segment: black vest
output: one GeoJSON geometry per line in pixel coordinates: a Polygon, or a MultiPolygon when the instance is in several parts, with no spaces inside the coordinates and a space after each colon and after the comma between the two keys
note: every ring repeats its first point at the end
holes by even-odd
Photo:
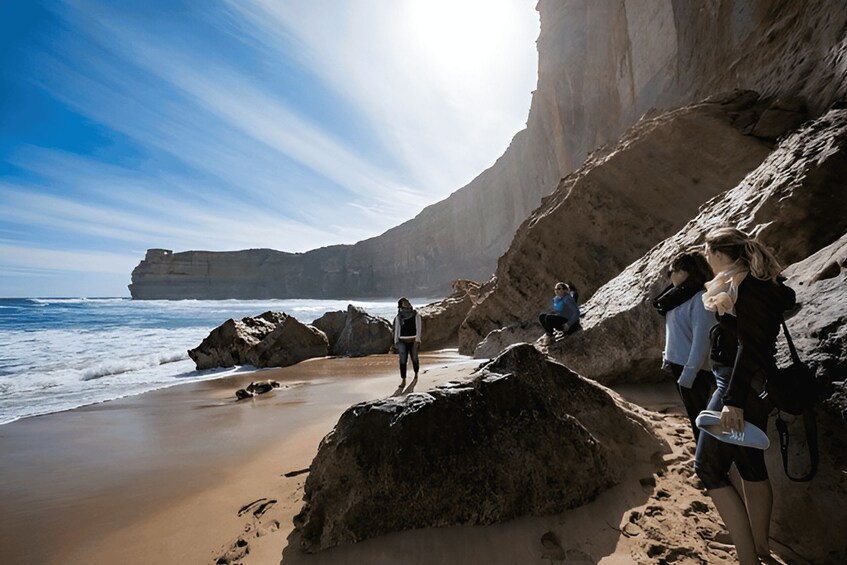
{"type": "Polygon", "coordinates": [[[416,323],[417,314],[407,319],[401,321],[400,334],[401,337],[409,337],[416,336],[417,332],[417,328],[416,323]]]}

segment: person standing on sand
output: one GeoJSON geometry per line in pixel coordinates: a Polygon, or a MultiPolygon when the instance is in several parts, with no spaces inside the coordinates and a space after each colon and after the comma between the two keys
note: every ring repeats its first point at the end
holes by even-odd
{"type": "Polygon", "coordinates": [[[663,369],[670,370],[677,382],[679,393],[692,427],[695,443],[700,435],[695,421],[700,412],[706,409],[714,388],[715,379],[710,370],[709,353],[710,349],[709,332],[716,322],[714,313],[706,310],[702,298],[705,292],[705,283],[713,278],[713,273],[704,256],[699,251],[686,251],[678,253],[671,261],[668,271],[670,283],[651,303],[665,319],[666,339],[663,355],[663,369]]]}
{"type": "Polygon", "coordinates": [[[557,282],[554,288],[554,296],[552,302],[552,311],[543,313],[539,317],[539,321],[548,337],[560,337],[564,335],[572,333],[579,329],[580,317],[579,309],[573,296],[569,293],[569,289],[567,284],[563,282],[557,282]]]}
{"type": "MultiPolygon", "coordinates": [[[[706,258],[716,275],[707,285],[703,300],[706,309],[716,313],[718,324],[711,332],[711,355],[717,388],[707,407],[720,412],[721,432],[742,432],[746,420],[765,432],[771,405],[760,397],[767,375],[775,369],[775,344],[784,312],[795,305],[795,293],[778,279],[782,267],[768,248],[738,229],[726,227],[709,233],[706,238],[706,258]]],[[[740,564],[752,565],[770,556],[769,531],[772,506],[772,490],[762,450],[724,442],[703,432],[699,437],[695,457],[695,469],[731,535],[740,564]],[[729,470],[734,463],[744,483],[740,492],[729,481],[729,470]]]]}
{"type": "Polygon", "coordinates": [[[414,378],[417,379],[420,367],[418,353],[421,342],[422,323],[420,314],[413,308],[409,300],[404,297],[398,300],[398,313],[394,320],[394,343],[399,357],[399,361],[401,381],[405,381],[407,372],[407,359],[411,356],[414,372],[414,378]]]}

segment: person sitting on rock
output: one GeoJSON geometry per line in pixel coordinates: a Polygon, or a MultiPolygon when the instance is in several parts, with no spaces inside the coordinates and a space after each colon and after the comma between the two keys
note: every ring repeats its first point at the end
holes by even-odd
{"type": "Polygon", "coordinates": [[[552,311],[543,313],[539,316],[539,320],[548,337],[559,338],[571,333],[579,329],[579,324],[580,312],[574,297],[569,293],[569,289],[567,284],[563,282],[557,282],[554,289],[554,295],[552,303],[552,311]]]}
{"type": "Polygon", "coordinates": [[[418,379],[419,369],[419,362],[418,351],[420,346],[422,325],[420,314],[412,306],[409,300],[404,297],[398,300],[398,313],[394,320],[394,344],[399,356],[401,382],[406,380],[408,358],[411,354],[414,372],[414,378],[418,379]]]}
{"type": "Polygon", "coordinates": [[[267,381],[251,382],[246,388],[237,390],[236,393],[237,400],[240,400],[269,392],[280,387],[280,383],[273,380],[265,380],[267,381]]]}

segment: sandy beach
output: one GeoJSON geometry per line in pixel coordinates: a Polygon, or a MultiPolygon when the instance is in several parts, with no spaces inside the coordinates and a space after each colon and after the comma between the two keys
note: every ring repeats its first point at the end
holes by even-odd
{"type": "Polygon", "coordinates": [[[644,412],[668,443],[667,453],[634,461],[626,480],[584,507],[556,516],[523,518],[495,526],[438,528],[401,532],[309,556],[300,552],[291,519],[300,509],[305,473],[323,436],[332,429],[343,410],[356,402],[418,391],[469,375],[481,363],[447,350],[423,355],[420,381],[399,388],[395,356],[383,355],[352,359],[314,359],[294,366],[194,383],[56,414],[22,420],[0,427],[0,497],[0,544],[4,563],[123,563],[215,563],[222,558],[241,563],[452,563],[619,563],[650,562],[671,554],[682,564],[709,555],[709,562],[731,562],[732,555],[708,499],[698,490],[692,475],[693,440],[681,417],[675,391],[670,384],[625,387],[617,392],[655,412],[644,412]],[[236,402],[233,392],[253,379],[276,378],[283,387],[267,395],[236,402]]]}

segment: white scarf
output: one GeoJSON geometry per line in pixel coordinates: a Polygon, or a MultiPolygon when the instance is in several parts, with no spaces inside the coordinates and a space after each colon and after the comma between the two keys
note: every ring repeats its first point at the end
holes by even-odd
{"type": "Polygon", "coordinates": [[[736,264],[726,270],[719,273],[710,281],[705,283],[706,291],[703,296],[703,302],[706,310],[716,312],[720,315],[728,314],[735,315],[735,303],[737,299],[739,286],[749,273],[749,269],[742,265],[736,264]]]}

